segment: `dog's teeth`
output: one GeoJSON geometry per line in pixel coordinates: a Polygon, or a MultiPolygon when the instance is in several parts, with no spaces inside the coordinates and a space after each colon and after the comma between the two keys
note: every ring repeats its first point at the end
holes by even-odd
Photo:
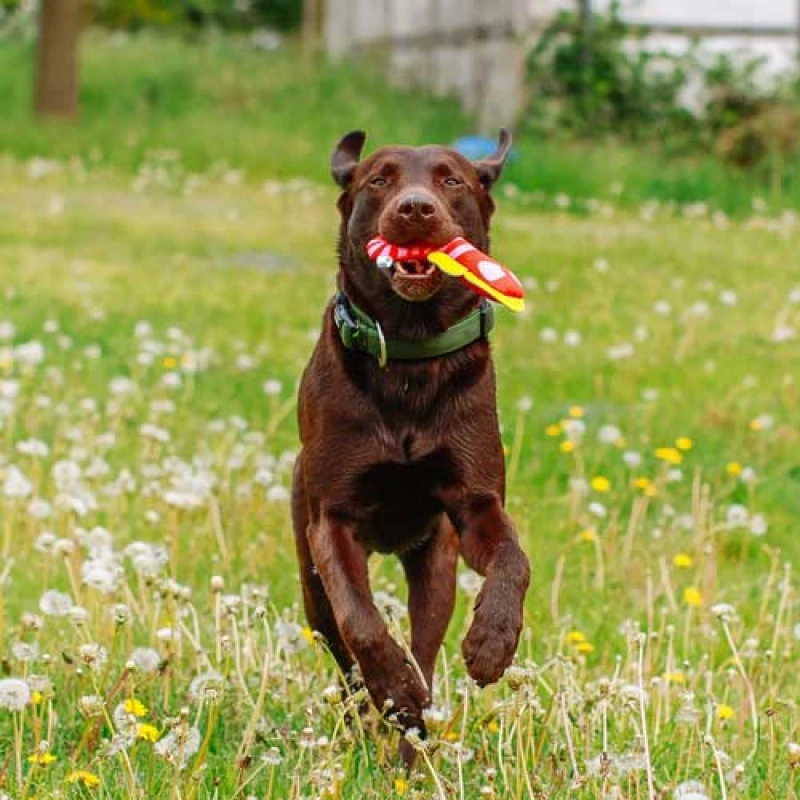
{"type": "Polygon", "coordinates": [[[376,260],[376,265],[379,269],[386,270],[391,269],[394,263],[394,261],[392,257],[388,255],[380,255],[376,260]]]}

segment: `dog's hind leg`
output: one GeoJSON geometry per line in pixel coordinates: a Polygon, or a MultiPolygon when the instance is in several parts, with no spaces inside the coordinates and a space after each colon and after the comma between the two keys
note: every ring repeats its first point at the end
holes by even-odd
{"type": "Polygon", "coordinates": [[[343,640],[328,597],[319,575],[315,568],[308,543],[309,514],[305,491],[301,454],[297,459],[294,471],[292,493],[292,515],[305,612],[310,627],[322,635],[345,677],[349,682],[355,661],[343,640]]]}
{"type": "Polygon", "coordinates": [[[415,549],[403,555],[402,560],[409,587],[408,602],[411,627],[411,649],[429,688],[432,689],[435,662],[453,612],[455,597],[456,573],[460,545],[458,536],[450,520],[443,515],[437,531],[421,548],[415,549]]]}
{"type": "MultiPolygon", "coordinates": [[[[411,650],[422,672],[429,690],[433,690],[433,678],[436,659],[452,615],[455,599],[456,573],[460,547],[459,538],[449,518],[442,515],[437,531],[423,546],[404,554],[402,561],[409,586],[408,603],[411,628],[411,650]]],[[[414,750],[406,740],[402,740],[400,747],[401,755],[406,764],[411,765],[414,759],[414,750]]]]}

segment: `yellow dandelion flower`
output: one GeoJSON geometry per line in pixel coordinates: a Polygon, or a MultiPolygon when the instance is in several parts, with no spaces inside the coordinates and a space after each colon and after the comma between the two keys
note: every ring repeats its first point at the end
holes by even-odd
{"type": "Polygon", "coordinates": [[[560,451],[566,454],[571,453],[575,450],[575,443],[569,440],[564,440],[560,445],[560,451]]]}
{"type": "Polygon", "coordinates": [[[634,486],[639,489],[644,491],[648,489],[652,484],[651,478],[646,477],[639,477],[634,480],[634,486]]]}
{"type": "Polygon", "coordinates": [[[38,705],[42,703],[44,698],[42,692],[38,691],[31,692],[31,701],[33,705],[38,705]]]}
{"type": "Polygon", "coordinates": [[[735,477],[741,475],[744,469],[742,464],[736,461],[732,461],[727,464],[726,469],[728,474],[735,477]]]}
{"type": "Polygon", "coordinates": [[[577,644],[576,649],[579,653],[586,654],[591,654],[595,649],[594,645],[587,641],[584,641],[577,644]]]}
{"type": "Polygon", "coordinates": [[[591,529],[586,529],[580,533],[579,537],[582,542],[587,543],[592,543],[596,541],[597,537],[596,532],[591,529]]]}
{"type": "Polygon", "coordinates": [[[693,442],[691,438],[687,437],[679,437],[676,441],[676,446],[678,450],[685,451],[691,450],[693,446],[693,442]]]}
{"type": "Polygon", "coordinates": [[[458,732],[453,730],[449,730],[445,735],[445,739],[451,742],[458,741],[460,737],[458,732]]]}
{"type": "Polygon", "coordinates": [[[546,435],[549,437],[556,437],[562,434],[563,429],[561,423],[555,423],[548,426],[545,430],[546,435]]]}
{"type": "Polygon", "coordinates": [[[498,733],[500,729],[498,722],[494,718],[487,724],[487,730],[491,733],[498,733]]]}
{"type": "Polygon", "coordinates": [[[408,783],[406,779],[402,778],[396,778],[394,782],[394,786],[396,794],[403,797],[406,793],[408,788],[408,783]]]}
{"type": "Polygon", "coordinates": [[[129,698],[124,703],[124,708],[127,713],[140,718],[147,714],[147,708],[142,702],[135,698],[129,698]]]}
{"type": "Polygon", "coordinates": [[[86,770],[81,769],[71,772],[66,778],[67,783],[81,783],[85,786],[90,788],[100,786],[100,778],[95,774],[86,770]]]}
{"type": "Polygon", "coordinates": [[[584,415],[584,411],[582,407],[578,406],[571,406],[568,411],[568,416],[573,419],[581,419],[584,415]]]}
{"type": "Polygon", "coordinates": [[[158,729],[152,724],[143,723],[137,726],[136,737],[139,739],[153,743],[157,741],[160,737],[158,729]]]}
{"type": "Polygon", "coordinates": [[[610,479],[602,476],[595,476],[591,481],[591,488],[595,491],[600,493],[604,493],[609,491],[611,487],[610,479]]]}
{"type": "Polygon", "coordinates": [[[35,752],[28,756],[28,762],[35,765],[46,766],[50,764],[56,760],[56,756],[49,752],[42,752],[44,753],[35,752]]]}
{"type": "Polygon", "coordinates": [[[735,710],[729,705],[725,704],[721,704],[717,707],[716,714],[718,719],[724,721],[732,719],[735,715],[735,710]]]}
{"type": "Polygon", "coordinates": [[[672,671],[674,672],[669,672],[664,675],[665,680],[669,683],[682,684],[686,682],[686,678],[685,674],[681,671],[672,671]]]}
{"type": "Polygon", "coordinates": [[[683,596],[684,602],[691,607],[698,607],[702,605],[702,593],[695,587],[687,587],[684,591],[683,596]]]}
{"type": "Polygon", "coordinates": [[[177,365],[177,359],[173,357],[169,356],[163,359],[163,366],[167,369],[174,369],[177,365]]]}
{"type": "Polygon", "coordinates": [[[587,641],[587,637],[582,632],[578,631],[572,631],[567,634],[566,639],[568,643],[576,645],[587,641]]]}
{"type": "Polygon", "coordinates": [[[679,465],[682,461],[682,454],[675,447],[663,447],[655,449],[655,457],[673,465],[679,465]]]}
{"type": "Polygon", "coordinates": [[[309,626],[304,626],[302,629],[302,634],[304,638],[309,645],[313,644],[315,641],[314,633],[309,626]]]}
{"type": "Polygon", "coordinates": [[[750,430],[755,432],[759,431],[763,429],[763,421],[759,418],[754,418],[749,422],[749,426],[750,430]]]}
{"type": "Polygon", "coordinates": [[[693,563],[693,559],[689,554],[682,552],[676,554],[673,558],[673,565],[679,568],[687,568],[691,567],[693,563]]]}

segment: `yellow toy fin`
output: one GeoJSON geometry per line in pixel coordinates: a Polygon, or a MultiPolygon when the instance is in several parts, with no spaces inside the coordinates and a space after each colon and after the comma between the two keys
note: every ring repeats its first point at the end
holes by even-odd
{"type": "Polygon", "coordinates": [[[510,297],[501,293],[489,284],[485,282],[457,261],[444,253],[436,251],[428,254],[427,259],[448,275],[461,278],[472,284],[479,289],[482,294],[516,312],[524,310],[524,298],[510,297]]]}

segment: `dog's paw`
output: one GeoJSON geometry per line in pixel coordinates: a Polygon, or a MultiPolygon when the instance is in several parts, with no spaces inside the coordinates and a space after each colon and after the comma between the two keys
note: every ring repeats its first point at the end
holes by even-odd
{"type": "Polygon", "coordinates": [[[485,584],[476,602],[475,612],[472,624],[462,644],[462,652],[469,674],[481,687],[497,682],[511,663],[516,651],[522,626],[522,610],[521,601],[517,602],[497,585],[492,589],[491,585],[485,584]]]}
{"type": "Polygon", "coordinates": [[[374,669],[363,671],[368,690],[376,707],[386,719],[404,729],[417,728],[424,735],[423,710],[431,704],[430,692],[416,670],[399,647],[393,643],[379,665],[374,669]]]}

